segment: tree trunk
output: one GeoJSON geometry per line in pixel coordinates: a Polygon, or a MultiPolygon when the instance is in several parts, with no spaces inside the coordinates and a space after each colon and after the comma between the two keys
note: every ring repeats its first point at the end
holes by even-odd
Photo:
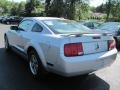
{"type": "Polygon", "coordinates": [[[68,18],[72,20],[73,19],[75,18],[75,3],[76,1],[75,0],[71,0],[70,4],[70,8],[69,17],[68,18]]]}
{"type": "Polygon", "coordinates": [[[106,21],[110,20],[109,19],[109,18],[111,11],[111,0],[109,0],[107,4],[106,3],[106,7],[107,11],[106,9],[107,13],[106,11],[107,14],[106,21]]]}
{"type": "Polygon", "coordinates": [[[48,12],[51,0],[46,0],[45,3],[45,11],[47,17],[48,13],[48,12]]]}

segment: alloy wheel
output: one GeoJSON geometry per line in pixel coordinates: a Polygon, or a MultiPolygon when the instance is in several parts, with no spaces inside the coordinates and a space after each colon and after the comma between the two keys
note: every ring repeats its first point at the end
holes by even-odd
{"type": "Polygon", "coordinates": [[[38,62],[37,58],[33,53],[31,56],[30,54],[30,58],[29,65],[30,69],[33,75],[37,75],[38,73],[38,62]]]}

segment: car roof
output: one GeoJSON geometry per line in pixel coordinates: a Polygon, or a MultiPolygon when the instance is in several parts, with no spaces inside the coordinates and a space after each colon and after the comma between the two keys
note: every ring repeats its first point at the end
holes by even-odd
{"type": "Polygon", "coordinates": [[[106,22],[102,24],[100,25],[120,25],[120,22],[106,22]]]}
{"type": "Polygon", "coordinates": [[[116,24],[120,24],[120,22],[104,22],[107,23],[111,23],[116,24]]]}
{"type": "Polygon", "coordinates": [[[90,23],[104,23],[99,21],[93,20],[86,20],[84,21],[80,21],[81,24],[90,23]]]}
{"type": "Polygon", "coordinates": [[[65,19],[63,18],[51,17],[25,17],[24,20],[26,19],[30,19],[39,20],[49,20],[58,19],[62,20],[60,19],[65,19]]]}

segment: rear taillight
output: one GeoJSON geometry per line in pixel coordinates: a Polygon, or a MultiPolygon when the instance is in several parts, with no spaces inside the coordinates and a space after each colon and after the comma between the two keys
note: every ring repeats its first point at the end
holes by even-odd
{"type": "Polygon", "coordinates": [[[108,50],[111,50],[115,48],[116,47],[116,43],[115,40],[109,40],[108,43],[108,50]]]}
{"type": "Polygon", "coordinates": [[[79,56],[83,55],[84,54],[83,49],[82,43],[72,43],[68,44],[65,44],[64,47],[64,54],[66,57],[79,56]]]}

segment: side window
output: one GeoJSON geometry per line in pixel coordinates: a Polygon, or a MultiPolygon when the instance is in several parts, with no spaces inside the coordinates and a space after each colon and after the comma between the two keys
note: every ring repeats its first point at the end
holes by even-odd
{"type": "Polygon", "coordinates": [[[40,25],[36,23],[33,27],[32,30],[34,32],[41,32],[43,29],[40,25]]]}
{"type": "Polygon", "coordinates": [[[31,28],[33,24],[34,23],[30,20],[26,20],[24,21],[19,24],[19,28],[25,30],[25,31],[29,31],[31,28]]]}
{"type": "Polygon", "coordinates": [[[85,23],[85,27],[86,26],[90,28],[93,27],[92,23],[88,22],[89,23],[85,23]]]}

